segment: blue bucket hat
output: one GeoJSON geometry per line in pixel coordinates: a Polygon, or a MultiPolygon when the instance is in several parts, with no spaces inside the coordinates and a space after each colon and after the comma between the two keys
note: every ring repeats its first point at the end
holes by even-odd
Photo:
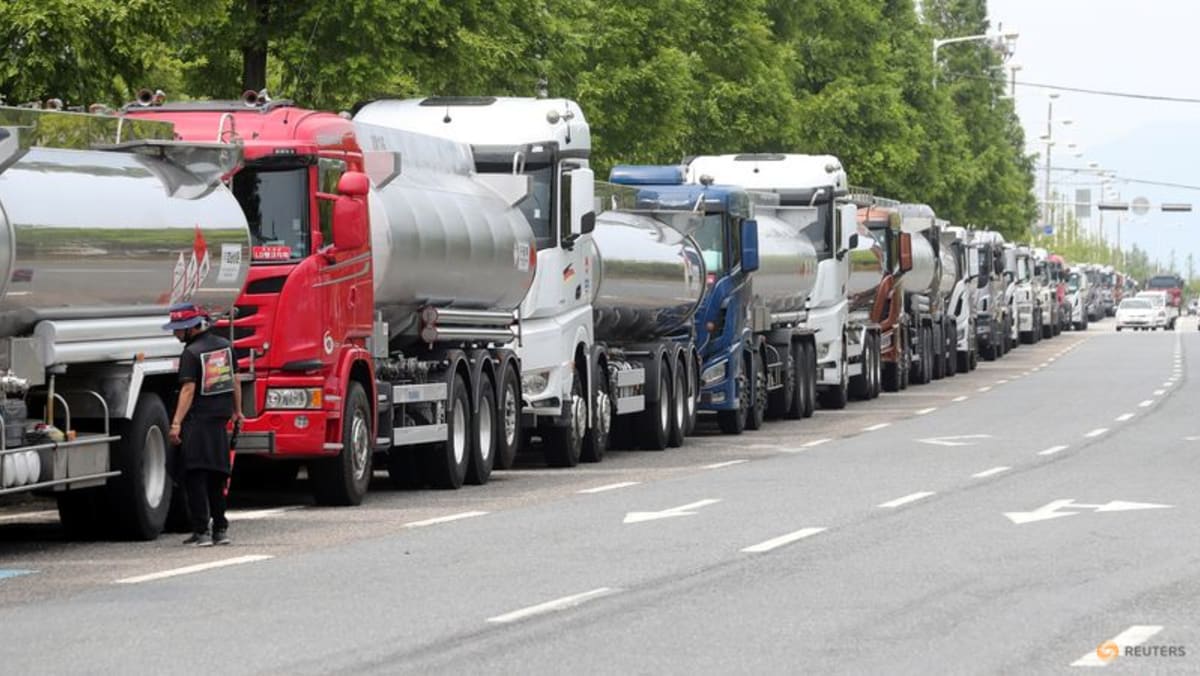
{"type": "Polygon", "coordinates": [[[188,329],[202,325],[207,317],[206,313],[193,303],[183,303],[174,305],[169,308],[170,315],[169,320],[162,328],[166,331],[172,331],[188,329]]]}

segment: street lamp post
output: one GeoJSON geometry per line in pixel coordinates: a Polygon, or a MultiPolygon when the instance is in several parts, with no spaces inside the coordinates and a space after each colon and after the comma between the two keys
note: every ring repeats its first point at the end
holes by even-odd
{"type": "Polygon", "coordinates": [[[1019,37],[1018,33],[1011,32],[1007,33],[993,33],[942,39],[935,39],[933,43],[932,58],[934,66],[933,85],[936,89],[937,80],[938,53],[941,47],[953,44],[978,41],[991,41],[994,47],[1003,53],[1005,59],[1012,53],[1011,45],[1019,37]]]}

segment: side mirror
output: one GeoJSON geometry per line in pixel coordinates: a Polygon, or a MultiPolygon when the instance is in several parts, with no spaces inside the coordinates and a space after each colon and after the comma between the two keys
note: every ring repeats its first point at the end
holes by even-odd
{"type": "Polygon", "coordinates": [[[369,191],[369,180],[366,174],[360,172],[348,171],[343,174],[338,181],[337,190],[339,195],[347,197],[363,197],[367,195],[369,191]]]}
{"type": "Polygon", "coordinates": [[[751,273],[757,271],[760,265],[757,223],[755,219],[746,219],[741,224],[741,265],[743,273],[751,273]]]}
{"type": "Polygon", "coordinates": [[[913,266],[912,241],[912,234],[903,232],[899,234],[899,270],[903,273],[911,271],[913,266]]]}
{"type": "Polygon", "coordinates": [[[353,251],[367,246],[369,234],[367,211],[365,199],[344,194],[338,197],[334,203],[333,212],[333,242],[335,249],[342,251],[353,251]]]}
{"type": "Polygon", "coordinates": [[[570,235],[583,235],[592,232],[595,226],[595,208],[594,175],[591,169],[580,168],[569,171],[571,215],[570,235]]]}
{"type": "Polygon", "coordinates": [[[850,250],[855,250],[859,247],[860,236],[858,233],[854,233],[849,236],[847,244],[847,248],[850,250]]]}

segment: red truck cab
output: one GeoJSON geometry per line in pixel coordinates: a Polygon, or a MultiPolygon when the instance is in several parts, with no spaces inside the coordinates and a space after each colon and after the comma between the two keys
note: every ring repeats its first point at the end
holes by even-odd
{"type": "Polygon", "coordinates": [[[253,245],[250,272],[231,327],[226,323],[217,326],[232,331],[243,384],[245,423],[238,447],[239,455],[251,454],[277,462],[306,461],[318,504],[359,504],[370,481],[376,427],[374,371],[367,345],[373,326],[373,273],[366,205],[368,184],[352,121],[335,114],[301,109],[286,101],[249,100],[237,101],[206,101],[127,107],[124,114],[172,122],[180,140],[242,144],[245,166],[227,179],[250,224],[253,245]]]}
{"type": "Polygon", "coordinates": [[[907,348],[904,344],[907,331],[902,287],[898,282],[903,273],[911,268],[911,235],[900,231],[900,212],[893,207],[872,204],[858,208],[857,221],[860,232],[864,231],[879,242],[883,248],[884,277],[876,290],[876,295],[869,319],[879,325],[883,388],[888,391],[896,391],[902,388],[907,378],[903,361],[907,348]]]}

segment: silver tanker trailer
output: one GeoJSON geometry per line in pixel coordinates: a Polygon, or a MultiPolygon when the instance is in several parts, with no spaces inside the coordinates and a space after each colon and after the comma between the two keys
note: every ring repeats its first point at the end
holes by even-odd
{"type": "Polygon", "coordinates": [[[55,496],[64,526],[80,535],[104,525],[124,537],[152,539],[162,532],[174,495],[167,471],[169,410],[175,397],[180,342],[162,330],[170,304],[189,299],[217,313],[230,309],[245,279],[249,257],[249,229],[237,201],[220,179],[241,162],[240,147],[173,142],[171,125],[78,114],[0,108],[0,461],[0,495],[31,491],[55,496]]]}
{"type": "Polygon", "coordinates": [[[947,311],[947,300],[952,292],[958,277],[955,259],[951,253],[943,251],[941,236],[941,224],[930,207],[922,204],[903,204],[898,207],[902,217],[901,230],[912,234],[912,269],[903,277],[906,310],[910,318],[909,324],[912,366],[911,381],[922,385],[947,374],[947,361],[954,355],[948,348],[954,343],[947,338],[957,334],[953,319],[947,311]]]}

